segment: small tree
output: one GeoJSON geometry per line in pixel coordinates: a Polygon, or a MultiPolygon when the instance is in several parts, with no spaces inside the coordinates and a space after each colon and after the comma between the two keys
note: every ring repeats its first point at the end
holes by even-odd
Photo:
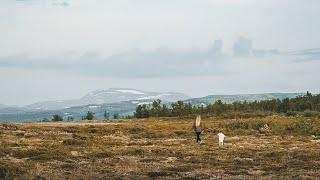
{"type": "Polygon", "coordinates": [[[106,110],[104,113],[104,118],[107,120],[109,120],[110,115],[106,110]]]}
{"type": "Polygon", "coordinates": [[[136,107],[136,112],[134,114],[135,117],[138,118],[148,118],[150,113],[149,114],[150,110],[149,107],[145,104],[141,105],[138,105],[137,109],[136,107]]]}
{"type": "Polygon", "coordinates": [[[42,122],[50,122],[50,120],[46,118],[43,118],[42,122]]]}
{"type": "Polygon", "coordinates": [[[52,121],[54,122],[63,121],[63,118],[59,115],[53,115],[52,121]]]}
{"type": "Polygon", "coordinates": [[[113,119],[118,119],[119,118],[119,114],[115,113],[117,114],[113,114],[113,119]]]}
{"type": "Polygon", "coordinates": [[[86,115],[86,119],[89,120],[93,120],[94,116],[94,113],[90,111],[88,111],[86,115]]]}

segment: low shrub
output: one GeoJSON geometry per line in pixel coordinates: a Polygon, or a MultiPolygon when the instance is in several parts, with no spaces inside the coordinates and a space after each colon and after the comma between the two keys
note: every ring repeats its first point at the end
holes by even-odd
{"type": "Polygon", "coordinates": [[[309,135],[316,135],[320,134],[320,121],[318,120],[296,119],[282,118],[278,118],[280,119],[253,119],[231,120],[226,120],[219,124],[219,127],[224,129],[230,132],[242,133],[246,134],[250,133],[254,133],[266,124],[270,127],[271,133],[276,134],[286,134],[309,135]]]}
{"type": "Polygon", "coordinates": [[[188,132],[186,131],[174,131],[174,133],[178,136],[184,136],[188,134],[188,132]]]}
{"type": "Polygon", "coordinates": [[[17,166],[10,162],[6,162],[2,161],[0,164],[0,179],[16,179],[18,177],[22,177],[22,175],[26,172],[19,166],[17,166]]]}
{"type": "Polygon", "coordinates": [[[297,112],[291,111],[289,111],[285,113],[285,116],[289,117],[293,117],[297,116],[297,112]]]}
{"type": "Polygon", "coordinates": [[[159,177],[166,176],[170,175],[170,173],[165,171],[155,171],[151,172],[148,172],[147,174],[150,178],[154,178],[159,177]]]}
{"type": "Polygon", "coordinates": [[[63,139],[63,144],[66,145],[81,145],[85,144],[85,141],[84,140],[76,139],[65,139],[64,141],[63,139]]]}

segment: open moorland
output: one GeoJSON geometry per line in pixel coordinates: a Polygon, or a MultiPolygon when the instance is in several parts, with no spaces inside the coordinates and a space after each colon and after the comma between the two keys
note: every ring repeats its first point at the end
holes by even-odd
{"type": "Polygon", "coordinates": [[[163,118],[139,119],[108,122],[89,121],[77,122],[64,122],[5,124],[0,124],[0,179],[135,179],[149,179],[153,178],[168,179],[249,179],[315,179],[320,176],[320,120],[295,117],[269,116],[264,118],[234,119],[204,118],[206,129],[202,135],[203,143],[196,144],[192,126],[193,118],[163,118]],[[220,131],[225,133],[229,139],[224,146],[219,147],[217,135],[220,131]],[[269,130],[260,129],[266,124],[268,124],[269,130]]]}

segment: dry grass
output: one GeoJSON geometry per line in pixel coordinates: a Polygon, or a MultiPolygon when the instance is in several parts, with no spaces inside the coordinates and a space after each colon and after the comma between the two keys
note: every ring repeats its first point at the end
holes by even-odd
{"type": "Polygon", "coordinates": [[[259,178],[274,179],[315,179],[320,176],[320,142],[316,138],[320,133],[320,120],[297,119],[273,116],[259,119],[233,120],[223,120],[211,118],[203,120],[207,128],[202,137],[205,143],[199,145],[195,143],[191,119],[164,119],[132,120],[116,122],[44,123],[37,123],[5,125],[0,125],[0,179],[95,179],[99,178],[108,179],[148,179],[152,178],[175,179],[179,178],[190,179],[255,179],[259,178]],[[238,140],[227,144],[223,147],[219,147],[216,135],[220,130],[228,136],[239,136],[238,140]],[[259,128],[266,123],[270,126],[271,132],[264,134],[259,133],[259,128]]]}

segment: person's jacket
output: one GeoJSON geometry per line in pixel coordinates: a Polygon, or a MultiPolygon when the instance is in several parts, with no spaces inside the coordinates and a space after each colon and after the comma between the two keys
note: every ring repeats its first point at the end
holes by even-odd
{"type": "Polygon", "coordinates": [[[195,132],[203,132],[205,128],[204,124],[201,122],[199,126],[196,126],[195,121],[193,124],[193,128],[195,132]]]}

